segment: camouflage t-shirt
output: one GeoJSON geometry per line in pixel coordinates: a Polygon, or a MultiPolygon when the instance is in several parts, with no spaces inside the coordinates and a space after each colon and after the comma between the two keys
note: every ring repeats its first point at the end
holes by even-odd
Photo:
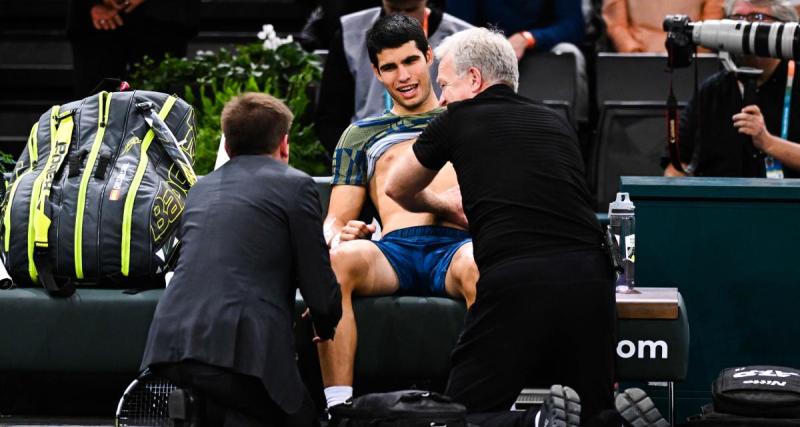
{"type": "Polygon", "coordinates": [[[375,166],[378,160],[391,146],[417,137],[433,118],[445,109],[438,108],[425,113],[413,115],[399,116],[389,112],[381,116],[364,119],[351,124],[342,135],[335,150],[333,160],[333,175],[332,184],[336,185],[340,184],[366,186],[375,171],[375,166]]]}

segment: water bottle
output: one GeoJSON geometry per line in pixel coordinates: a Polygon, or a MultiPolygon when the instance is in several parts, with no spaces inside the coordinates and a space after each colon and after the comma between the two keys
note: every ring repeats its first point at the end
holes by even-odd
{"type": "Polygon", "coordinates": [[[619,258],[622,262],[623,272],[617,277],[617,292],[622,293],[634,293],[635,279],[634,281],[635,265],[635,217],[634,213],[635,207],[630,198],[628,193],[617,193],[616,200],[609,205],[609,219],[611,232],[617,242],[619,250],[619,258]]]}

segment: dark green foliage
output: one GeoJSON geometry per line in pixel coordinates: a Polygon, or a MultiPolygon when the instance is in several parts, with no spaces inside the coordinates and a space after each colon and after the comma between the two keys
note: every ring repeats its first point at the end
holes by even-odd
{"type": "Polygon", "coordinates": [[[10,154],[3,152],[5,151],[0,150],[0,173],[11,172],[15,165],[15,159],[10,154]]]}
{"type": "Polygon", "coordinates": [[[274,49],[266,49],[259,43],[238,46],[233,50],[221,49],[217,52],[199,52],[193,59],[168,57],[158,64],[148,58],[136,66],[132,79],[134,88],[181,94],[185,100],[195,107],[197,121],[195,169],[198,174],[206,174],[213,169],[221,133],[219,118],[225,103],[242,92],[253,91],[268,93],[284,100],[296,117],[290,132],[291,152],[290,161],[291,165],[312,175],[329,175],[329,165],[325,159],[324,149],[316,138],[307,109],[310,105],[311,89],[321,80],[321,67],[317,56],[305,52],[297,43],[286,43],[274,49]]]}

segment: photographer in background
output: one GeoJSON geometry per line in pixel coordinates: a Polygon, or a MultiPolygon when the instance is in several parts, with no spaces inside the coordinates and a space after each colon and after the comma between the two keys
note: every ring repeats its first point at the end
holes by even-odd
{"type": "MultiPolygon", "coordinates": [[[[800,146],[791,141],[800,141],[800,121],[793,119],[800,111],[800,88],[794,61],[743,55],[737,65],[757,68],[764,72],[757,79],[756,104],[746,106],[743,100],[743,87],[733,72],[721,71],[704,82],[697,98],[693,98],[682,115],[680,125],[680,160],[685,165],[697,157],[696,167],[692,174],[699,176],[724,177],[748,177],[793,178],[800,177],[800,146]]],[[[727,19],[768,24],[776,22],[797,22],[798,14],[787,0],[727,0],[725,10],[727,19]]],[[[666,166],[664,176],[684,176],[672,164],[666,166]]]]}

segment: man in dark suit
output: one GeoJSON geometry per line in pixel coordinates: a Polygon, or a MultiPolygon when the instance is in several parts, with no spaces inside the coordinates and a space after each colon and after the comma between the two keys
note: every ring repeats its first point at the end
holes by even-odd
{"type": "Polygon", "coordinates": [[[248,93],[235,98],[224,107],[221,120],[230,162],[198,181],[189,193],[180,229],[183,248],[174,276],[159,303],[151,326],[141,366],[199,394],[200,417],[205,417],[206,425],[300,425],[304,426],[317,424],[310,398],[298,374],[292,329],[295,288],[299,288],[309,308],[318,340],[331,339],[341,314],[341,294],[332,270],[322,231],[321,210],[313,180],[307,175],[288,166],[288,131],[293,115],[282,102],[266,94],[248,93]]]}

